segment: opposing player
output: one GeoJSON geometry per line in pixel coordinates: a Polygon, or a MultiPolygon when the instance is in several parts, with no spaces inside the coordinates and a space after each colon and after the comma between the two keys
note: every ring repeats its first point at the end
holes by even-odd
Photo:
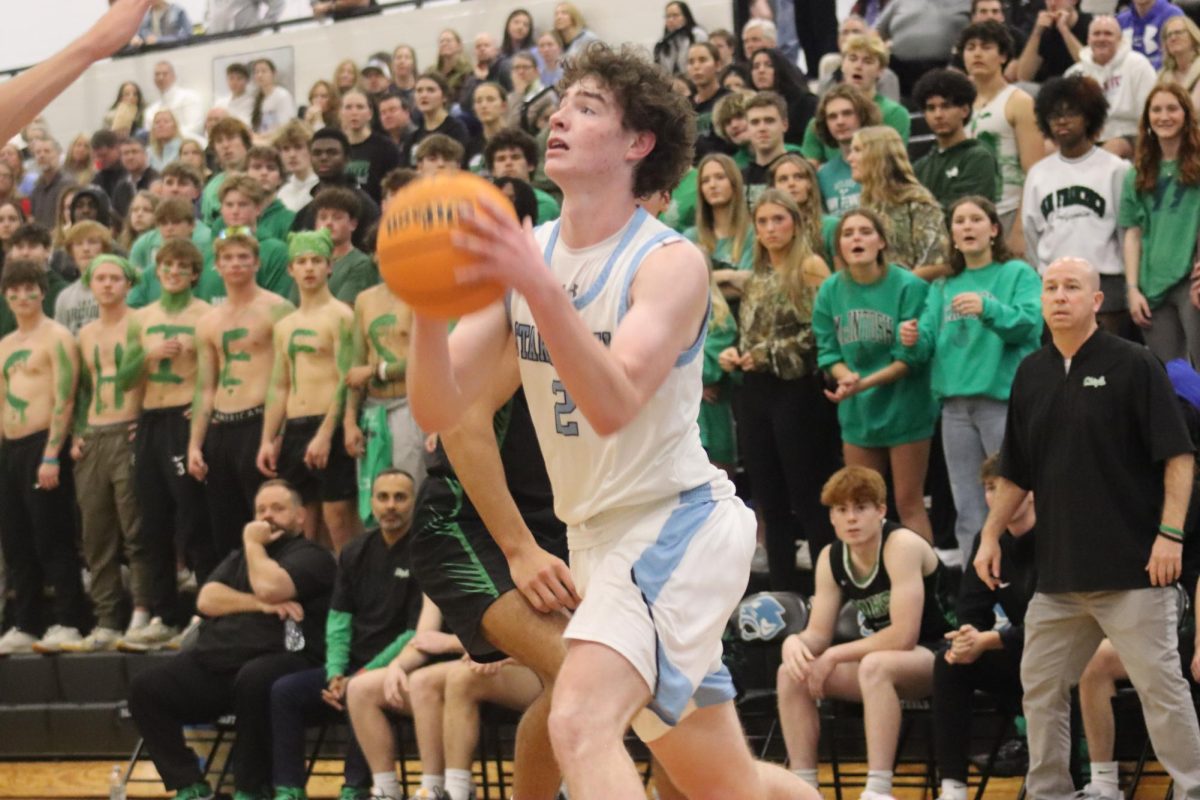
{"type": "Polygon", "coordinates": [[[707,461],[696,423],[701,395],[701,359],[709,289],[706,264],[701,253],[636,206],[635,198],[674,186],[692,160],[692,113],[659,70],[634,52],[593,44],[567,66],[562,104],[551,119],[546,172],[564,191],[563,218],[534,234],[486,203],[457,237],[479,260],[457,272],[460,280],[492,279],[513,289],[508,301],[466,317],[448,337],[445,323],[416,313],[409,376],[413,413],[424,430],[450,430],[506,364],[516,359],[553,490],[557,516],[567,523],[572,573],[583,598],[566,630],[569,651],[556,682],[549,725],[554,749],[574,800],[638,797],[644,790],[621,740],[630,720],[685,796],[816,798],[816,792],[780,767],[754,764],[732,706],[733,682],[721,663],[720,633],[747,584],[755,539],[755,517],[735,498],[732,484],[707,461]]]}
{"type": "Polygon", "coordinates": [[[188,471],[194,479],[207,482],[207,498],[218,559],[241,546],[243,527],[254,518],[254,498],[265,477],[257,468],[256,462],[263,424],[264,408],[273,360],[272,333],[275,322],[296,309],[289,301],[257,285],[256,274],[260,265],[258,240],[247,234],[232,234],[215,243],[216,268],[223,281],[227,300],[203,316],[196,326],[198,377],[190,424],[188,471]]]}

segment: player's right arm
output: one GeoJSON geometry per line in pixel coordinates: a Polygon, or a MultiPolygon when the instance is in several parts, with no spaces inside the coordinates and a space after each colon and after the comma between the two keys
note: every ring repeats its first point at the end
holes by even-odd
{"type": "Polygon", "coordinates": [[[527,601],[538,611],[542,613],[577,607],[580,600],[567,566],[562,560],[541,548],[533,537],[508,489],[493,426],[493,414],[509,400],[520,385],[520,376],[516,357],[505,357],[486,393],[467,410],[458,426],[443,433],[441,440],[457,476],[491,535],[505,555],[515,584],[527,601]]]}
{"type": "Polygon", "coordinates": [[[414,418],[423,431],[440,433],[455,426],[492,381],[495,368],[505,356],[505,348],[515,359],[515,348],[511,342],[506,309],[501,301],[460,320],[451,335],[446,321],[425,316],[414,309],[412,339],[407,367],[408,397],[414,418]]]}
{"type": "Polygon", "coordinates": [[[204,461],[202,447],[212,415],[216,388],[218,358],[212,340],[214,311],[204,316],[197,325],[195,340],[197,352],[197,373],[191,414],[187,462],[189,474],[198,481],[203,481],[207,473],[207,466],[204,461]]]}
{"type": "Polygon", "coordinates": [[[841,607],[841,590],[833,577],[829,559],[830,547],[826,546],[819,554],[815,573],[815,590],[805,631],[790,635],[783,643],[783,664],[794,679],[801,680],[806,676],[808,665],[827,649],[831,643],[841,607]]]}
{"type": "Polygon", "coordinates": [[[285,416],[287,396],[290,388],[292,378],[286,353],[287,323],[281,322],[275,325],[273,334],[274,363],[268,388],[264,410],[264,421],[256,463],[260,472],[268,477],[276,477],[278,451],[276,440],[281,431],[285,416]]]}

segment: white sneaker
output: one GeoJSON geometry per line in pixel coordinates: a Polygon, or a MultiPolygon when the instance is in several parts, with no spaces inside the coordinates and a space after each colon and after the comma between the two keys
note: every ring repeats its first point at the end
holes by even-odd
{"type": "Polygon", "coordinates": [[[74,644],[83,640],[77,628],[58,625],[52,625],[41,639],[32,644],[32,651],[43,654],[51,654],[60,652],[64,644],[74,644]]]}
{"type": "Polygon", "coordinates": [[[127,636],[139,629],[144,627],[149,624],[151,618],[148,610],[135,610],[131,616],[130,622],[125,634],[127,636]]]}
{"type": "Polygon", "coordinates": [[[116,645],[118,650],[135,653],[155,651],[164,648],[169,641],[179,634],[179,630],[164,623],[161,617],[155,617],[146,625],[121,638],[116,645]]]}
{"type": "Polygon", "coordinates": [[[60,645],[60,649],[65,652],[92,652],[111,651],[115,650],[121,634],[118,630],[96,626],[89,635],[76,642],[65,642],[60,645]]]}
{"type": "Polygon", "coordinates": [[[863,791],[860,795],[859,800],[896,800],[891,794],[885,794],[872,791],[863,791]]]}
{"type": "Polygon", "coordinates": [[[179,633],[168,641],[164,646],[165,649],[177,651],[182,649],[189,641],[200,626],[201,620],[200,616],[193,616],[188,625],[179,633]]]}
{"type": "Polygon", "coordinates": [[[177,592],[192,593],[197,592],[199,587],[195,573],[190,570],[185,569],[183,570],[178,570],[176,575],[177,587],[177,592]]]}
{"type": "Polygon", "coordinates": [[[13,626],[0,639],[0,656],[33,652],[33,644],[37,641],[35,637],[13,626]]]}

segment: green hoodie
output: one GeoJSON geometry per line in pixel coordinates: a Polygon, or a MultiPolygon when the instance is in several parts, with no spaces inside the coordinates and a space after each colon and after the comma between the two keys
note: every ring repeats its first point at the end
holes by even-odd
{"type": "Polygon", "coordinates": [[[821,285],[815,300],[812,323],[818,346],[818,366],[824,370],[840,362],[864,378],[899,360],[909,365],[909,374],[892,383],[872,388],[843,400],[837,408],[844,442],[864,448],[884,448],[931,438],[938,413],[938,406],[930,393],[929,372],[899,340],[899,327],[902,321],[916,318],[921,311],[929,286],[905,268],[892,264],[881,279],[871,284],[859,284],[852,279],[848,270],[837,271],[821,285]]]}
{"type": "MultiPolygon", "coordinates": [[[[255,236],[261,242],[267,239],[274,239],[286,244],[288,235],[296,214],[284,206],[278,199],[274,199],[258,217],[255,229],[255,236]]],[[[217,220],[211,226],[212,237],[217,239],[226,226],[223,219],[218,216],[217,220]]]]}
{"type": "Polygon", "coordinates": [[[935,280],[930,289],[919,321],[920,339],[912,349],[914,358],[922,364],[932,360],[931,385],[935,397],[940,401],[950,397],[984,397],[1007,403],[1018,364],[1040,346],[1042,327],[1040,279],[1035,270],[1022,260],[1012,260],[1004,263],[995,262],[978,269],[966,269],[961,274],[935,280]],[[952,298],[967,292],[979,293],[983,299],[983,313],[979,316],[960,316],[952,308],[952,298]]]}

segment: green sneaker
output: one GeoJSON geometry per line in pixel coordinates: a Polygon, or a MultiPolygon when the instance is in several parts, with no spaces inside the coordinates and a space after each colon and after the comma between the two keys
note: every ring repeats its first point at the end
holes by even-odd
{"type": "Polygon", "coordinates": [[[281,786],[275,788],[275,792],[273,796],[273,800],[307,800],[307,796],[304,788],[281,786]]]}
{"type": "Polygon", "coordinates": [[[370,790],[366,788],[348,786],[343,785],[340,790],[338,800],[370,800],[370,790]]]}
{"type": "Polygon", "coordinates": [[[202,781],[183,788],[175,794],[175,800],[211,800],[213,797],[213,792],[210,785],[202,781]]]}
{"type": "Polygon", "coordinates": [[[233,800],[272,800],[272,795],[269,789],[265,789],[258,792],[235,791],[233,795],[233,800]]]}

